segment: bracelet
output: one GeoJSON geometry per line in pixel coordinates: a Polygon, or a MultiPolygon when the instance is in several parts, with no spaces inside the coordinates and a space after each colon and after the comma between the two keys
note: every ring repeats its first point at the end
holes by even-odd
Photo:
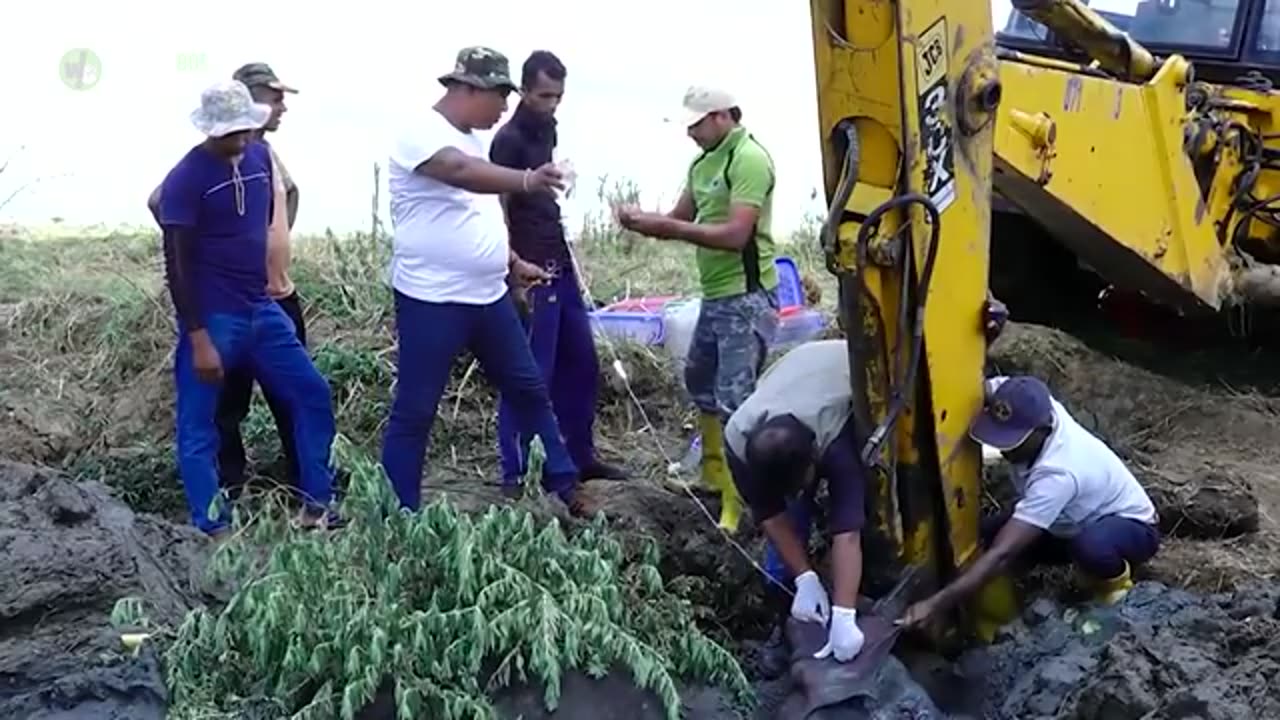
{"type": "Polygon", "coordinates": [[[531,172],[529,169],[525,169],[523,173],[522,180],[522,185],[524,193],[529,191],[528,181],[531,172]]]}

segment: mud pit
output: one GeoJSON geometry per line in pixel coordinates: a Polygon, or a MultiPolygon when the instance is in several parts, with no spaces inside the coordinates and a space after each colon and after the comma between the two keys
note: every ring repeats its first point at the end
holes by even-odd
{"type": "Polygon", "coordinates": [[[96,483],[78,483],[30,466],[0,461],[0,717],[33,720],[86,720],[163,718],[166,694],[156,655],[146,650],[135,659],[121,655],[119,632],[111,629],[110,618],[115,600],[129,595],[145,598],[147,610],[163,623],[179,622],[187,609],[201,598],[197,573],[203,564],[206,541],[194,532],[152,517],[136,515],[96,483]]]}
{"type": "Polygon", "coordinates": [[[974,653],[972,673],[988,678],[983,717],[1014,720],[1168,718],[1211,720],[1280,717],[1280,623],[1277,619],[1277,589],[1273,583],[1250,585],[1230,594],[1198,596],[1157,583],[1140,583],[1118,608],[1079,612],[1041,599],[1024,613],[1024,622],[1010,628],[1006,638],[987,653],[974,653]]]}
{"type": "MultiPolygon", "coordinates": [[[[1012,324],[992,350],[993,366],[1002,373],[1032,372],[1044,378],[1073,413],[1120,451],[1155,497],[1171,539],[1146,574],[1165,583],[1142,583],[1120,609],[1089,615],[1044,598],[1031,606],[996,646],[969,652],[954,666],[933,665],[932,677],[917,666],[915,680],[895,657],[881,665],[866,697],[812,714],[815,720],[858,718],[1129,718],[1154,717],[1211,718],[1280,716],[1275,590],[1243,584],[1235,594],[1195,596],[1167,586],[1217,589],[1256,575],[1270,577],[1280,559],[1272,550],[1280,458],[1279,402],[1183,384],[1110,359],[1061,332],[1012,324]],[[978,689],[960,702],[940,691],[929,699],[916,679],[929,688],[978,689]]],[[[163,717],[166,696],[158,660],[146,651],[136,659],[123,658],[109,617],[114,600],[129,594],[144,597],[152,619],[175,627],[186,608],[210,600],[197,577],[208,550],[194,531],[128,510],[97,483],[77,483],[31,467],[0,462],[0,716],[60,720],[163,717]]],[[[696,602],[706,608],[702,625],[735,642],[750,675],[767,618],[754,572],[687,498],[643,482],[590,482],[586,493],[625,536],[655,538],[662,547],[664,576],[685,576],[696,602]]],[[[616,676],[600,682],[573,675],[565,680],[562,708],[554,717],[661,718],[655,699],[616,676]]],[[[789,678],[756,680],[761,704],[754,718],[775,718],[798,692],[789,678]]],[[[719,692],[685,688],[686,717],[705,720],[734,717],[719,692]]],[[[465,508],[503,501],[495,488],[469,482],[431,483],[465,508]]],[[[516,688],[501,699],[508,716],[551,717],[539,710],[540,690],[516,688]]],[[[740,541],[758,558],[760,538],[750,533],[740,541]]],[[[30,453],[32,432],[14,452],[30,453]]],[[[551,506],[534,506],[536,513],[552,513],[551,506]]]]}

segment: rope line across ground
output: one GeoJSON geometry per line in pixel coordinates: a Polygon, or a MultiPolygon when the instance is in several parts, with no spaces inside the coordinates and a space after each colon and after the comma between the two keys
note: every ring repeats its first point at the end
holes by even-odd
{"type": "MultiPolygon", "coordinates": [[[[632,386],[618,350],[609,334],[601,332],[601,336],[612,358],[611,367],[620,379],[626,392],[638,411],[643,425],[643,431],[648,431],[655,447],[669,467],[674,461],[661,442],[657,428],[651,421],[648,413],[632,386]]],[[[790,596],[794,596],[793,590],[771,576],[752,555],[719,524],[717,519],[709,509],[689,486],[682,484],[682,489],[722,538],[729,544],[767,581],[780,588],[790,596]]],[[[596,307],[594,298],[585,280],[573,243],[567,241],[565,245],[575,273],[577,285],[589,308],[596,307]]]]}

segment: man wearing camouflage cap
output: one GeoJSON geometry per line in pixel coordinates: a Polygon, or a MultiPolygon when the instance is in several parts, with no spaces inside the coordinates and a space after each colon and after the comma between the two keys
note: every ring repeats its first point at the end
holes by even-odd
{"type": "Polygon", "coordinates": [[[393,147],[389,164],[389,189],[394,232],[391,271],[398,343],[397,378],[382,454],[383,467],[403,507],[416,510],[421,504],[421,483],[428,442],[440,399],[457,356],[468,349],[509,405],[518,433],[539,436],[546,452],[542,485],[577,514],[585,512],[576,491],[580,475],[561,437],[543,376],[530,348],[506,281],[509,272],[518,284],[529,285],[551,279],[543,269],[520,259],[510,248],[500,194],[551,193],[563,187],[562,175],[551,162],[520,171],[490,162],[488,142],[474,131],[493,128],[506,110],[508,95],[515,90],[506,56],[490,48],[472,47],[459,51],[453,71],[438,78],[446,93],[434,106],[408,120],[393,147]]]}
{"type": "MultiPolygon", "coordinates": [[[[266,63],[254,62],[243,65],[232,76],[248,87],[255,101],[271,106],[273,112],[264,127],[256,133],[256,139],[268,148],[277,176],[274,211],[268,231],[268,294],[293,321],[299,341],[306,347],[307,340],[304,316],[299,296],[288,272],[291,259],[291,231],[298,211],[299,195],[297,186],[265,134],[277,131],[286,110],[285,94],[297,94],[297,90],[281,82],[271,67],[266,63]]],[[[218,423],[221,440],[219,463],[226,485],[234,492],[245,480],[245,453],[240,427],[250,408],[254,380],[248,368],[228,374],[219,406],[218,423]]],[[[289,482],[297,483],[297,454],[290,433],[291,420],[283,403],[264,389],[263,393],[274,419],[287,465],[289,482]]]]}
{"type": "MultiPolygon", "coordinates": [[[[267,292],[292,321],[299,341],[306,346],[306,328],[300,300],[288,272],[291,259],[290,233],[297,215],[299,199],[298,188],[265,135],[278,130],[282,116],[288,109],[284,100],[285,94],[296,94],[298,90],[283,83],[267,63],[253,62],[240,66],[231,77],[247,87],[254,101],[270,107],[271,113],[265,124],[253,132],[253,139],[267,147],[274,169],[274,208],[268,229],[267,292]]],[[[248,414],[254,380],[250,368],[243,366],[227,373],[217,412],[217,423],[220,441],[218,456],[220,483],[232,498],[237,496],[245,482],[246,460],[240,425],[248,414]]],[[[289,482],[296,485],[299,472],[297,452],[293,442],[292,423],[285,404],[264,389],[264,395],[274,419],[287,465],[289,482]]],[[[157,216],[161,189],[157,186],[148,202],[153,216],[157,216]]]]}
{"type": "Polygon", "coordinates": [[[681,240],[695,246],[702,293],[701,306],[685,367],[685,384],[700,412],[702,483],[721,492],[720,525],[731,532],[738,527],[742,502],[737,493],[724,456],[723,424],[754,390],[776,323],[778,277],[775,266],[771,218],[775,171],[770,155],[741,124],[742,113],[735,98],[725,90],[697,85],[688,89],[683,99],[683,126],[702,151],[689,166],[685,187],[674,209],[665,214],[645,212],[634,206],[616,208],[618,221],[626,228],[655,238],[681,240]]]}
{"type": "Polygon", "coordinates": [[[1160,544],[1157,510],[1141,485],[1117,455],[1106,444],[1078,423],[1041,380],[1032,376],[996,376],[987,381],[985,406],[972,423],[970,434],[976,441],[999,450],[1010,464],[1019,498],[1010,512],[984,519],[981,535],[989,549],[960,576],[931,597],[908,608],[901,624],[918,626],[969,597],[1019,559],[1050,564],[1074,563],[1097,600],[1107,605],[1120,601],[1132,586],[1131,568],[1154,557],[1160,544]]]}

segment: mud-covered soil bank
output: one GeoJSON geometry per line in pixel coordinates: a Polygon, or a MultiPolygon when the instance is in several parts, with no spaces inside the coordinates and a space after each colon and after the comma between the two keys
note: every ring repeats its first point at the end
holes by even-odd
{"type": "Polygon", "coordinates": [[[128,596],[144,597],[147,611],[160,622],[175,623],[202,597],[198,573],[206,555],[206,541],[194,532],[147,515],[138,515],[112,497],[106,488],[95,483],[76,483],[48,471],[0,460],[0,717],[33,720],[142,720],[163,717],[166,693],[156,657],[147,650],[133,658],[122,653],[119,631],[112,628],[111,615],[116,600],[128,596]]]}
{"type": "Polygon", "coordinates": [[[986,653],[973,653],[970,674],[987,678],[983,716],[1000,720],[1039,720],[1161,718],[1195,718],[1203,720],[1280,717],[1280,622],[1277,618],[1278,588],[1272,583],[1253,584],[1229,594],[1199,596],[1155,582],[1140,583],[1119,607],[1093,610],[1069,608],[1041,599],[1025,611],[1023,621],[1009,628],[1003,639],[986,653]]]}
{"type": "MultiPolygon", "coordinates": [[[[1280,426],[1274,422],[1280,403],[1219,388],[1185,384],[1111,359],[1066,335],[1039,327],[1011,325],[992,351],[992,362],[1001,373],[1032,372],[1044,378],[1078,418],[1118,449],[1155,497],[1171,539],[1145,573],[1165,584],[1143,583],[1118,611],[1082,614],[1052,600],[1041,600],[992,648],[972,651],[957,666],[933,664],[935,674],[915,676],[942,691],[929,700],[899,661],[888,658],[864,691],[839,707],[819,708],[812,719],[975,717],[1018,718],[1277,717],[1275,593],[1245,580],[1273,573],[1280,559],[1271,549],[1276,530],[1270,519],[1280,508],[1280,426]],[[1192,595],[1173,586],[1204,588],[1238,585],[1236,594],[1192,595]],[[956,707],[977,703],[965,716],[956,707]]],[[[142,597],[154,621],[174,627],[188,607],[211,600],[199,579],[207,554],[206,541],[189,528],[130,510],[103,486],[24,466],[0,464],[0,716],[56,720],[163,717],[165,694],[159,663],[149,651],[128,659],[109,620],[113,603],[122,596],[142,597]]],[[[742,648],[744,668],[754,670],[752,649],[766,620],[755,571],[687,496],[668,492],[644,476],[632,482],[589,482],[585,495],[626,538],[656,540],[662,551],[664,577],[681,577],[705,611],[702,625],[742,648]]],[[[576,675],[566,679],[559,718],[657,718],[659,704],[619,675],[597,682],[576,675]]],[[[50,452],[52,441],[62,436],[36,420],[41,404],[32,399],[29,413],[7,415],[30,431],[16,448],[25,460],[50,452]]],[[[504,501],[494,488],[475,478],[429,483],[466,509],[504,501]]],[[[787,702],[812,691],[785,678],[759,681],[760,719],[780,717],[787,702]]],[[[720,693],[690,687],[685,694],[689,718],[732,718],[720,693]]],[[[539,689],[514,688],[500,700],[506,711],[539,718],[539,689]]],[[[760,536],[748,530],[738,539],[748,556],[759,558],[760,536]]],[[[537,514],[554,514],[554,506],[525,502],[537,514]]],[[[615,406],[615,426],[636,429],[615,406]]],[[[818,676],[850,693],[845,679],[818,676]]],[[[616,439],[610,443],[625,457],[626,445],[616,439]]],[[[671,394],[665,384],[651,393],[671,394]]]]}

